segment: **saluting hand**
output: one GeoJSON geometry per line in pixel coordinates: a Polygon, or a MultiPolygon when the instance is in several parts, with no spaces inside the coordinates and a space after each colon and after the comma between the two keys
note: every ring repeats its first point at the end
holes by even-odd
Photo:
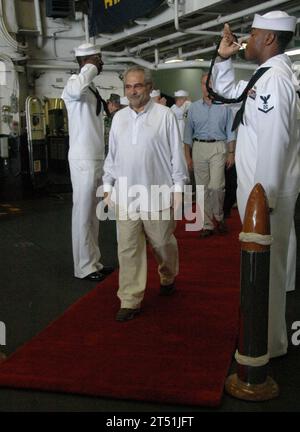
{"type": "Polygon", "coordinates": [[[96,66],[98,70],[98,75],[100,74],[102,70],[103,64],[102,60],[101,55],[97,54],[90,56],[89,57],[86,62],[87,63],[92,64],[96,66]]]}
{"type": "Polygon", "coordinates": [[[221,57],[225,59],[230,57],[238,52],[240,48],[240,46],[235,43],[237,39],[236,38],[231,31],[230,26],[226,23],[224,26],[223,32],[223,36],[219,47],[218,52],[221,57]]]}

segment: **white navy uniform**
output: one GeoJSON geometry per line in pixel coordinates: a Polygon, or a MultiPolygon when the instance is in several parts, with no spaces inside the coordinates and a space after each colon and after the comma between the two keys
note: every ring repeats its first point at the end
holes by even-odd
{"type": "Polygon", "coordinates": [[[97,204],[96,191],[102,180],[104,157],[104,141],[102,111],[100,115],[96,115],[97,98],[89,88],[97,89],[92,81],[98,74],[98,68],[92,64],[85,64],[78,75],[74,74],[69,79],[64,89],[62,96],[67,108],[69,125],[69,142],[70,146],[68,155],[73,191],[72,232],[72,239],[74,266],[74,273],[76,277],[83,278],[90,274],[103,268],[100,262],[100,252],[98,243],[99,227],[99,221],[96,216],[96,208],[97,204]]]}
{"type": "MultiPolygon", "coordinates": [[[[269,353],[272,358],[286,353],[288,344],[285,317],[285,313],[288,247],[296,200],[298,195],[300,184],[300,155],[299,122],[296,118],[299,114],[299,100],[296,91],[296,82],[292,72],[290,59],[287,55],[281,54],[273,57],[259,67],[271,67],[256,83],[252,90],[248,94],[243,118],[244,124],[240,124],[237,137],[236,154],[236,164],[238,179],[237,201],[240,215],[243,221],[248,196],[256,183],[261,183],[265,190],[269,201],[269,205],[273,210],[271,217],[271,232],[273,239],[271,250],[270,278],[269,313],[269,353]]],[[[244,80],[235,85],[232,63],[230,59],[216,64],[213,71],[213,87],[220,94],[228,98],[237,98],[248,84],[244,80]]]]}
{"type": "Polygon", "coordinates": [[[171,109],[174,113],[177,119],[181,136],[181,137],[183,141],[184,128],[185,126],[188,109],[191,103],[190,101],[186,101],[179,107],[175,104],[172,105],[171,109]]]}

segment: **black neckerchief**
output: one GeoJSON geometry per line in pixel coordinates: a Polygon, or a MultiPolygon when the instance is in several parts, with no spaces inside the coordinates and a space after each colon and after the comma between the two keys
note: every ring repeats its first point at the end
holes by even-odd
{"type": "Polygon", "coordinates": [[[107,104],[103,99],[99,93],[96,87],[94,90],[91,86],[88,87],[95,96],[96,98],[97,103],[96,108],[96,114],[97,116],[100,114],[102,106],[103,105],[104,110],[109,117],[110,114],[108,110],[107,104]]]}

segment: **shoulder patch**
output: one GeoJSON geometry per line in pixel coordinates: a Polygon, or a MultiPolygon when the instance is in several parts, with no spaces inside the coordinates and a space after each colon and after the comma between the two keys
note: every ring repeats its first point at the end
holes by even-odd
{"type": "Polygon", "coordinates": [[[274,105],[272,105],[272,99],[271,94],[267,95],[261,95],[260,97],[258,110],[262,112],[267,113],[273,109],[274,107],[274,105]]]}

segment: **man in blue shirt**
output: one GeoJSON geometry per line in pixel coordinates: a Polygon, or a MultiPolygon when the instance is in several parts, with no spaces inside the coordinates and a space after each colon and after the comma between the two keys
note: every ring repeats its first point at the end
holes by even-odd
{"type": "Polygon", "coordinates": [[[207,74],[202,77],[201,84],[203,98],[191,104],[189,108],[188,116],[184,132],[185,153],[188,166],[190,171],[194,170],[196,185],[204,185],[204,225],[201,233],[201,237],[208,237],[214,233],[214,218],[219,233],[224,233],[228,230],[224,221],[223,206],[225,191],[225,182],[224,167],[230,168],[234,163],[235,134],[231,130],[233,119],[232,112],[230,108],[224,105],[216,104],[209,98],[206,86],[207,74]]]}

